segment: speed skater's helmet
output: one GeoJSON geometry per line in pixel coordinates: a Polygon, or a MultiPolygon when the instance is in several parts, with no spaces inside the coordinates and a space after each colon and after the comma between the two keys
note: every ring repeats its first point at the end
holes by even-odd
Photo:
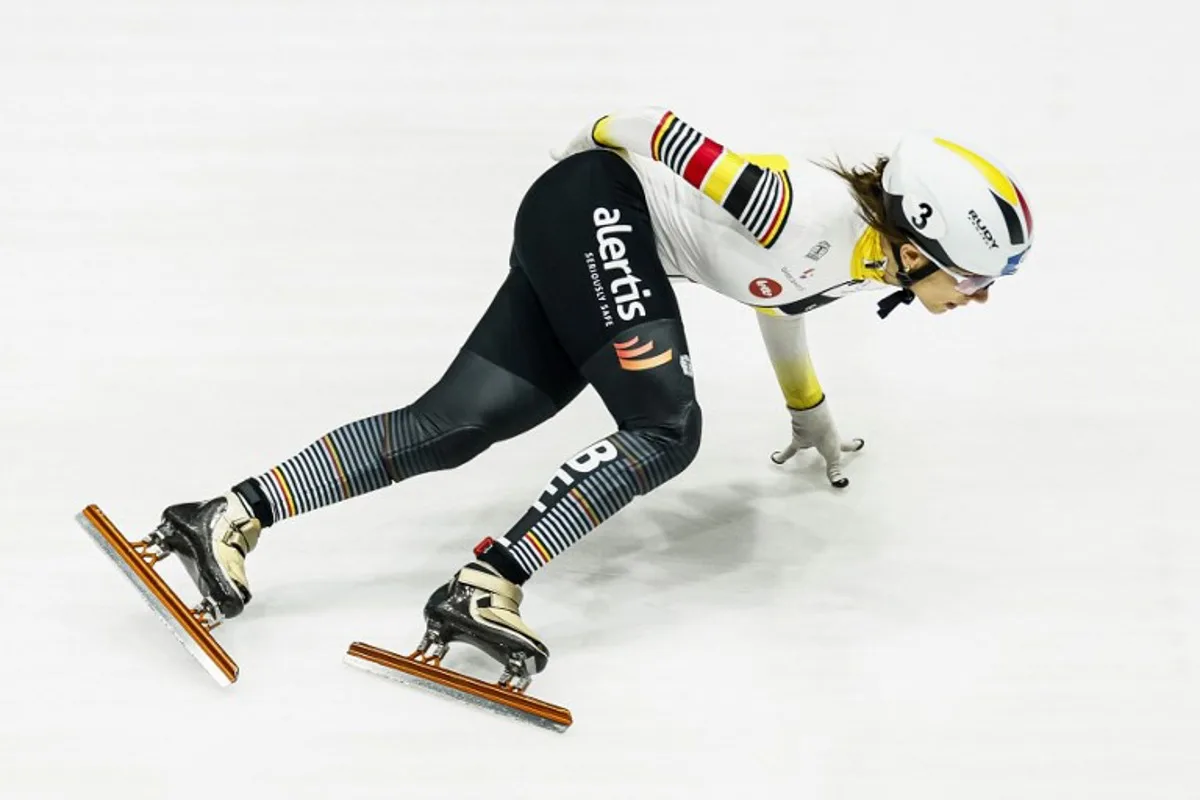
{"type": "Polygon", "coordinates": [[[901,138],[881,174],[886,219],[906,234],[914,245],[937,266],[960,277],[974,275],[994,278],[1015,273],[1032,245],[1033,224],[1029,205],[1012,175],[997,162],[954,142],[925,133],[911,133],[901,138]]]}

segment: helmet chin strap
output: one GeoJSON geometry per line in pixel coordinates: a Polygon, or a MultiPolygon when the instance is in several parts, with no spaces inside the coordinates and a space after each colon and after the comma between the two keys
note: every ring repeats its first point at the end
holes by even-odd
{"type": "Polygon", "coordinates": [[[932,262],[911,272],[904,270],[898,244],[892,244],[892,251],[897,267],[896,276],[903,288],[879,301],[877,314],[883,320],[902,304],[910,304],[916,296],[909,287],[939,271],[939,267],[932,262]]]}

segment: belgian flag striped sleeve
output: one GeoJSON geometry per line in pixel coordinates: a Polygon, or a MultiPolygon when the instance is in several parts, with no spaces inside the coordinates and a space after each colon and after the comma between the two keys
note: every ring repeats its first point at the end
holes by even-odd
{"type": "Polygon", "coordinates": [[[777,241],[787,221],[792,202],[792,188],[787,170],[767,169],[732,151],[682,120],[670,110],[655,110],[645,113],[608,115],[598,120],[592,128],[592,138],[598,145],[628,150],[661,162],[736,218],[762,246],[769,248],[777,241]]]}

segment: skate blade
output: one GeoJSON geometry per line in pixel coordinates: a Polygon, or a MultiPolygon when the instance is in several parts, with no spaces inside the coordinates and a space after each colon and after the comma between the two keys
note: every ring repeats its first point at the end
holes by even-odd
{"type": "Polygon", "coordinates": [[[434,692],[496,713],[560,732],[564,731],[574,722],[569,710],[484,681],[359,642],[351,644],[344,659],[347,664],[395,680],[424,688],[434,692]]]}
{"type": "Polygon", "coordinates": [[[91,504],[75,517],[77,521],[139,591],[143,598],[184,647],[221,686],[229,686],[237,680],[239,669],[237,665],[214,638],[209,630],[195,617],[190,609],[142,557],[97,506],[91,504]]]}

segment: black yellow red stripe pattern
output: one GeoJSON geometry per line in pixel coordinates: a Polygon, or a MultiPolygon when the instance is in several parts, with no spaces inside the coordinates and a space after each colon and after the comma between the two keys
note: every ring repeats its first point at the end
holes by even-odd
{"type": "Polygon", "coordinates": [[[698,131],[671,112],[666,112],[653,133],[650,145],[651,155],[731,213],[764,247],[771,247],[778,239],[786,223],[792,204],[792,188],[787,170],[769,170],[754,164],[698,131]]]}
{"type": "Polygon", "coordinates": [[[592,472],[580,475],[576,484],[568,491],[559,495],[541,511],[534,509],[504,536],[509,542],[508,552],[526,573],[531,575],[608,519],[638,496],[664,483],[681,470],[680,455],[676,452],[659,450],[639,433],[621,430],[604,440],[619,452],[619,457],[592,472]]]}
{"type": "Polygon", "coordinates": [[[384,439],[384,417],[376,417],[355,422],[333,431],[291,458],[252,480],[270,508],[272,523],[386,486],[390,480],[380,456],[384,439]]]}

